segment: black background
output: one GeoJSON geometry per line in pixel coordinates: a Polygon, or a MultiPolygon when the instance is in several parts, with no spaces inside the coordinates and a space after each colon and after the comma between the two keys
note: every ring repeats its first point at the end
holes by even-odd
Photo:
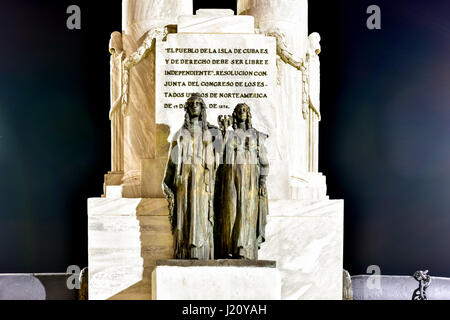
{"type": "MultiPolygon", "coordinates": [[[[419,269],[429,269],[432,275],[450,276],[449,242],[450,238],[450,130],[448,124],[450,118],[449,1],[347,1],[309,1],[309,32],[319,32],[322,38],[321,69],[321,104],[323,119],[320,128],[320,169],[327,177],[328,193],[332,199],[345,199],[345,235],[344,266],[352,274],[364,273],[369,265],[379,265],[383,274],[412,274],[419,269]],[[368,30],[366,8],[374,3],[381,6],[382,30],[368,30]]],[[[110,168],[109,79],[109,59],[108,44],[111,32],[121,30],[121,1],[17,1],[4,4],[0,16],[2,35],[0,55],[0,169],[3,174],[0,184],[0,273],[32,272],[64,272],[69,265],[87,266],[87,198],[101,196],[103,176],[110,168]],[[70,31],[66,27],[66,7],[77,3],[82,9],[82,29],[70,31]]],[[[237,8],[234,1],[194,1],[194,8],[237,8]]]]}

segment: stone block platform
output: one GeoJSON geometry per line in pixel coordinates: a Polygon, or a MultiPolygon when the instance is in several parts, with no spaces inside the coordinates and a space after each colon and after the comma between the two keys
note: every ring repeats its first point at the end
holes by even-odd
{"type": "Polygon", "coordinates": [[[157,265],[152,275],[152,292],[154,300],[277,300],[281,299],[281,280],[279,272],[275,261],[225,260],[202,261],[196,260],[157,260],[157,265]]]}
{"type": "Polygon", "coordinates": [[[89,269],[89,300],[150,300],[152,295],[151,290],[151,275],[157,260],[173,258],[173,243],[168,214],[167,203],[166,199],[137,199],[115,198],[93,198],[88,200],[88,247],[89,269]]]}

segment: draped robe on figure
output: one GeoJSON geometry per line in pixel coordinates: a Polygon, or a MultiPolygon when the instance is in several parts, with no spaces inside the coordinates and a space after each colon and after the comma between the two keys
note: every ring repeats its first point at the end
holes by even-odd
{"type": "Polygon", "coordinates": [[[170,211],[172,222],[174,241],[174,258],[179,259],[196,259],[205,260],[214,259],[214,245],[213,230],[214,220],[213,205],[215,156],[212,141],[212,135],[209,129],[202,132],[202,124],[200,123],[189,130],[185,126],[177,132],[172,141],[164,181],[164,188],[173,191],[173,206],[170,211]]]}
{"type": "Polygon", "coordinates": [[[234,131],[227,131],[224,140],[223,158],[225,163],[218,170],[216,185],[216,213],[217,217],[216,224],[216,258],[240,258],[256,260],[258,256],[258,250],[261,243],[265,241],[265,229],[268,206],[267,194],[259,195],[260,178],[268,175],[269,163],[264,143],[268,136],[254,129],[245,130],[239,129],[234,131]]]}

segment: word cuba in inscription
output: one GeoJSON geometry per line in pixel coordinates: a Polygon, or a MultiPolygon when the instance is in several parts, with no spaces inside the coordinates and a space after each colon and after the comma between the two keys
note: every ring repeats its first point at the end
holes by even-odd
{"type": "Polygon", "coordinates": [[[233,49],[227,48],[166,48],[166,52],[170,54],[178,54],[176,53],[185,54],[223,54],[232,54],[230,53],[239,54],[269,54],[268,49],[243,48],[237,48],[233,49]]]}

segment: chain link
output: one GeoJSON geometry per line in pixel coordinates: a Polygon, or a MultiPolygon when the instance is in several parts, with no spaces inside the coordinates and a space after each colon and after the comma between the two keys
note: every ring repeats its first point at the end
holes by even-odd
{"type": "Polygon", "coordinates": [[[428,300],[427,298],[426,291],[429,286],[430,286],[431,282],[431,278],[428,274],[428,270],[424,271],[416,271],[414,275],[414,279],[419,282],[419,288],[414,291],[412,298],[412,300],[428,300]]]}

